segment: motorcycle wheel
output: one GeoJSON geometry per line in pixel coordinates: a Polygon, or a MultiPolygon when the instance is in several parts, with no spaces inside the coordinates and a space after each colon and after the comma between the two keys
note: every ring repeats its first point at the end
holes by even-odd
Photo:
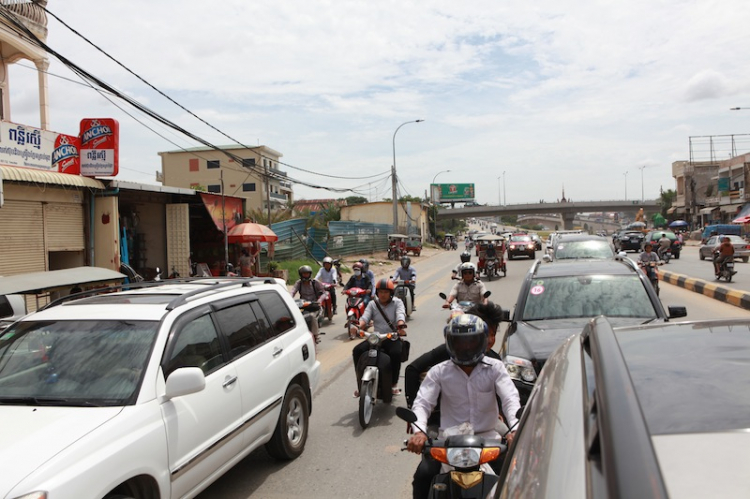
{"type": "Polygon", "coordinates": [[[366,429],[370,423],[373,409],[374,395],[374,391],[373,380],[362,382],[360,389],[359,410],[359,421],[362,429],[366,429]]]}
{"type": "Polygon", "coordinates": [[[732,278],[732,273],[728,271],[727,270],[725,275],[726,277],[726,281],[727,283],[731,282],[732,278]]]}
{"type": "Polygon", "coordinates": [[[490,271],[488,272],[487,273],[490,283],[492,281],[493,273],[494,272],[490,271]]]}

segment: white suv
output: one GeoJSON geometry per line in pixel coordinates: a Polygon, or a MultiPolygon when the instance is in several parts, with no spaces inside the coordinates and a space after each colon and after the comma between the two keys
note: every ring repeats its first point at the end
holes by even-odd
{"type": "Polygon", "coordinates": [[[306,441],[313,392],[318,383],[320,363],[316,360],[314,342],[302,315],[282,283],[272,278],[187,280],[64,301],[29,315],[0,334],[0,497],[29,499],[132,498],[139,499],[193,497],[263,443],[273,457],[290,460],[302,454],[306,441]]]}

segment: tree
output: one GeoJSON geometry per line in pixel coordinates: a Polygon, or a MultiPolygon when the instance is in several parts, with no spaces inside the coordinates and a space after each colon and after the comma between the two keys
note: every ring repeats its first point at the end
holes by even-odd
{"type": "Polygon", "coordinates": [[[665,217],[667,216],[667,212],[671,207],[677,196],[677,193],[673,189],[669,189],[661,192],[660,196],[661,214],[665,217]]]}
{"type": "Polygon", "coordinates": [[[368,203],[368,199],[364,197],[360,196],[348,196],[350,197],[343,198],[346,202],[348,206],[350,206],[368,203]]]}

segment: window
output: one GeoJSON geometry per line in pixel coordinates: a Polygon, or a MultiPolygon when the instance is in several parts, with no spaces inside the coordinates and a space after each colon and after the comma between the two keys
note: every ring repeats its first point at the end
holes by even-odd
{"type": "Polygon", "coordinates": [[[220,164],[219,160],[208,160],[207,163],[207,168],[210,169],[216,169],[220,168],[220,164]]]}
{"type": "Polygon", "coordinates": [[[218,336],[210,315],[205,314],[189,322],[176,333],[172,349],[165,372],[165,376],[180,367],[198,367],[207,373],[221,365],[223,361],[218,336]]]}
{"type": "Polygon", "coordinates": [[[249,302],[245,302],[231,307],[225,308],[216,312],[217,319],[223,331],[229,342],[230,348],[230,357],[234,359],[264,343],[268,336],[268,330],[265,318],[258,320],[249,302]]]}
{"type": "Polygon", "coordinates": [[[13,309],[8,299],[5,295],[0,295],[0,318],[6,317],[10,317],[14,315],[13,309]]]}
{"type": "Polygon", "coordinates": [[[253,158],[245,158],[247,159],[242,159],[242,166],[250,168],[255,166],[255,159],[253,158]]]}
{"type": "Polygon", "coordinates": [[[274,329],[274,335],[278,335],[293,328],[295,324],[293,316],[282,299],[278,294],[269,292],[257,294],[261,305],[274,329]]]}
{"type": "Polygon", "coordinates": [[[242,188],[244,192],[255,192],[256,190],[256,184],[254,183],[242,183],[242,188]]]}
{"type": "Polygon", "coordinates": [[[211,193],[221,193],[221,188],[220,184],[213,184],[207,186],[207,191],[211,193]]]}
{"type": "Polygon", "coordinates": [[[196,158],[192,159],[189,159],[189,171],[191,172],[195,172],[199,171],[199,160],[196,158]]]}

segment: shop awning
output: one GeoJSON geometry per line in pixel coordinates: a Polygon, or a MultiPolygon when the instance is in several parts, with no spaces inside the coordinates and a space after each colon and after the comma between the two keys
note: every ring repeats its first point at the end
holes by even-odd
{"type": "Polygon", "coordinates": [[[106,187],[101,181],[93,178],[38,169],[0,165],[0,177],[5,181],[14,181],[35,183],[38,184],[86,187],[104,190],[106,187]]]}
{"type": "Polygon", "coordinates": [[[742,205],[740,204],[735,204],[733,205],[724,205],[720,207],[722,213],[737,213],[738,209],[740,209],[742,205]]]}
{"type": "Polygon", "coordinates": [[[699,212],[701,215],[705,215],[709,214],[713,211],[719,208],[717,207],[708,207],[700,210],[699,212]]]}
{"type": "Polygon", "coordinates": [[[118,272],[109,269],[97,267],[78,267],[68,269],[28,273],[4,277],[0,277],[0,295],[11,294],[40,294],[60,289],[66,289],[74,286],[101,282],[122,281],[126,276],[118,272]]]}

